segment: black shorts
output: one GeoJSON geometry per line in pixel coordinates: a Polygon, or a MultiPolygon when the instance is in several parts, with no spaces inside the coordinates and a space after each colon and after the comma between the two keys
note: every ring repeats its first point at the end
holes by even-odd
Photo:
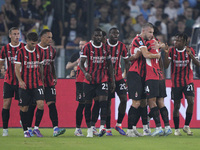
{"type": "Polygon", "coordinates": [[[56,102],[56,91],[55,86],[51,86],[53,87],[45,87],[44,96],[44,100],[45,98],[46,103],[52,101],[56,102]]]}
{"type": "MultiPolygon", "coordinates": [[[[116,85],[115,92],[114,92],[112,94],[109,88],[108,97],[110,99],[115,97],[115,93],[116,92],[118,95],[126,95],[127,93],[126,83],[125,83],[124,79],[122,79],[120,80],[115,82],[116,85]]],[[[108,86],[110,87],[110,85],[108,86]]]]}
{"type": "Polygon", "coordinates": [[[163,98],[167,97],[166,90],[165,80],[159,80],[159,94],[158,98],[163,98]]]}
{"type": "Polygon", "coordinates": [[[15,99],[18,100],[19,100],[19,93],[18,88],[19,90],[18,85],[11,85],[5,82],[4,81],[3,94],[3,98],[5,99],[14,97],[15,94],[15,99]]]}
{"type": "Polygon", "coordinates": [[[145,78],[140,76],[138,73],[134,72],[128,72],[127,79],[128,90],[129,98],[135,100],[139,100],[146,99],[145,91],[144,90],[145,78]]]}
{"type": "Polygon", "coordinates": [[[106,82],[102,82],[104,83],[96,84],[91,84],[83,83],[83,94],[84,100],[92,100],[94,97],[99,96],[108,96],[108,83],[106,82]]]}
{"type": "Polygon", "coordinates": [[[83,82],[76,82],[76,101],[84,101],[83,98],[83,82]]]}
{"type": "Polygon", "coordinates": [[[159,80],[147,80],[145,83],[145,91],[147,99],[154,98],[154,97],[158,97],[159,95],[159,80]]]}
{"type": "Polygon", "coordinates": [[[194,98],[194,84],[192,83],[189,84],[183,87],[172,87],[171,95],[171,99],[176,100],[181,100],[183,97],[183,92],[185,96],[193,96],[194,98]]]}
{"type": "Polygon", "coordinates": [[[34,102],[32,101],[43,100],[44,100],[44,91],[42,86],[40,86],[40,87],[32,89],[27,89],[25,90],[21,88],[19,88],[19,95],[20,99],[19,102],[19,106],[28,106],[34,102]]]}

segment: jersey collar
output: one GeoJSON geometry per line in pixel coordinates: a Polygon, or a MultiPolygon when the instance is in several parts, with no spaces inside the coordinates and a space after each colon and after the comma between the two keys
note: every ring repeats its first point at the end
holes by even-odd
{"type": "Polygon", "coordinates": [[[16,48],[14,47],[18,47],[21,43],[19,41],[19,44],[14,46],[14,44],[13,46],[10,42],[9,44],[10,46],[16,48]]]}
{"type": "Polygon", "coordinates": [[[107,39],[107,42],[109,46],[114,47],[118,45],[118,40],[117,43],[114,45],[112,45],[109,41],[109,39],[107,39]]]}
{"type": "Polygon", "coordinates": [[[102,41],[100,46],[98,46],[94,45],[93,41],[92,40],[90,41],[93,47],[94,46],[96,48],[101,48],[102,47],[102,41]]]}
{"type": "Polygon", "coordinates": [[[27,44],[25,47],[25,48],[28,52],[33,53],[35,51],[35,47],[34,50],[32,50],[32,51],[27,48],[27,44]]]}
{"type": "Polygon", "coordinates": [[[38,46],[43,49],[48,49],[48,45],[47,47],[42,47],[39,42],[38,46]]]}

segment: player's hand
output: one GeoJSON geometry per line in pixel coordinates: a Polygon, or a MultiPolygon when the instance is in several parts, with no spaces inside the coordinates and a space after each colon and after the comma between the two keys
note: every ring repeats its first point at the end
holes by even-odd
{"type": "Polygon", "coordinates": [[[89,73],[85,73],[85,76],[86,80],[91,81],[92,81],[92,77],[89,73]]]}
{"type": "Polygon", "coordinates": [[[191,49],[187,46],[186,50],[189,56],[190,55],[193,53],[191,53],[191,49]]]}
{"type": "Polygon", "coordinates": [[[169,47],[167,43],[165,45],[165,49],[164,47],[165,51],[164,49],[165,53],[167,53],[169,52],[169,47]]]}
{"type": "Polygon", "coordinates": [[[26,85],[24,81],[19,81],[20,88],[25,89],[26,89],[26,85]]]}
{"type": "Polygon", "coordinates": [[[112,81],[110,87],[111,92],[112,94],[115,90],[115,86],[116,88],[115,82],[112,81]]]}
{"type": "Polygon", "coordinates": [[[53,80],[54,86],[57,84],[57,79],[55,79],[53,80]]]}
{"type": "Polygon", "coordinates": [[[151,47],[154,49],[159,49],[160,47],[160,43],[159,45],[158,41],[154,41],[151,47]]]}

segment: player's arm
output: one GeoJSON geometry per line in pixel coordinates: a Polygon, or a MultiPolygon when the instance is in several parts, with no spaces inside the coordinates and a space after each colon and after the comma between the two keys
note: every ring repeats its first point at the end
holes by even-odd
{"type": "Polygon", "coordinates": [[[24,81],[22,80],[21,75],[20,68],[21,70],[21,63],[15,63],[15,70],[16,76],[18,80],[19,84],[22,89],[26,89],[26,85],[24,81]]]}
{"type": "Polygon", "coordinates": [[[193,54],[192,55],[191,48],[187,47],[186,50],[188,54],[191,58],[193,63],[197,66],[200,66],[200,61],[199,63],[198,58],[197,60],[193,54]]]}
{"type": "Polygon", "coordinates": [[[171,60],[169,57],[169,49],[168,45],[166,45],[165,49],[164,52],[165,50],[164,63],[164,67],[165,69],[168,68],[169,64],[170,64],[171,60]]]}
{"type": "Polygon", "coordinates": [[[156,58],[159,59],[161,55],[160,54],[160,53],[155,54],[151,53],[148,51],[146,46],[141,46],[140,49],[142,53],[143,56],[147,59],[152,59],[156,58]]]}
{"type": "Polygon", "coordinates": [[[84,63],[85,63],[87,58],[85,57],[81,57],[80,59],[80,63],[79,66],[83,73],[84,73],[85,77],[88,81],[92,81],[92,76],[85,70],[84,63]]]}
{"type": "Polygon", "coordinates": [[[112,83],[111,84],[111,92],[113,93],[115,90],[115,79],[114,74],[113,67],[111,59],[107,59],[107,61],[108,71],[111,78],[112,83]]]}
{"type": "Polygon", "coordinates": [[[75,60],[77,61],[72,62],[68,62],[66,66],[66,68],[67,70],[72,68],[77,65],[78,65],[79,59],[75,60]]]}
{"type": "Polygon", "coordinates": [[[138,50],[136,53],[136,54],[131,55],[128,59],[131,61],[138,59],[142,54],[142,52],[138,50]]]}
{"type": "Polygon", "coordinates": [[[52,70],[53,77],[54,79],[54,85],[58,84],[57,83],[57,79],[55,67],[54,62],[55,61],[51,62],[52,70]]]}
{"type": "Polygon", "coordinates": [[[42,82],[43,84],[43,88],[44,86],[44,68],[43,63],[40,63],[39,65],[39,69],[41,77],[42,82]]]}

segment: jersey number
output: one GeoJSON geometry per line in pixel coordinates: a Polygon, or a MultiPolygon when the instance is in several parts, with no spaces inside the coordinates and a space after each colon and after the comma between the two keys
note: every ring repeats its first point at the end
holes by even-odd
{"type": "Polygon", "coordinates": [[[120,90],[126,90],[126,84],[124,82],[123,84],[119,84],[120,88],[120,90]]]}
{"type": "Polygon", "coordinates": [[[102,83],[102,90],[108,90],[108,84],[106,83],[102,83]]]}
{"type": "Polygon", "coordinates": [[[43,89],[41,88],[42,89],[38,89],[40,95],[43,95],[44,93],[43,89]]]}
{"type": "Polygon", "coordinates": [[[193,91],[193,86],[194,85],[191,84],[187,85],[187,91],[193,91]]]}
{"type": "Polygon", "coordinates": [[[52,94],[52,95],[56,95],[56,89],[55,88],[51,88],[52,94]]]}

